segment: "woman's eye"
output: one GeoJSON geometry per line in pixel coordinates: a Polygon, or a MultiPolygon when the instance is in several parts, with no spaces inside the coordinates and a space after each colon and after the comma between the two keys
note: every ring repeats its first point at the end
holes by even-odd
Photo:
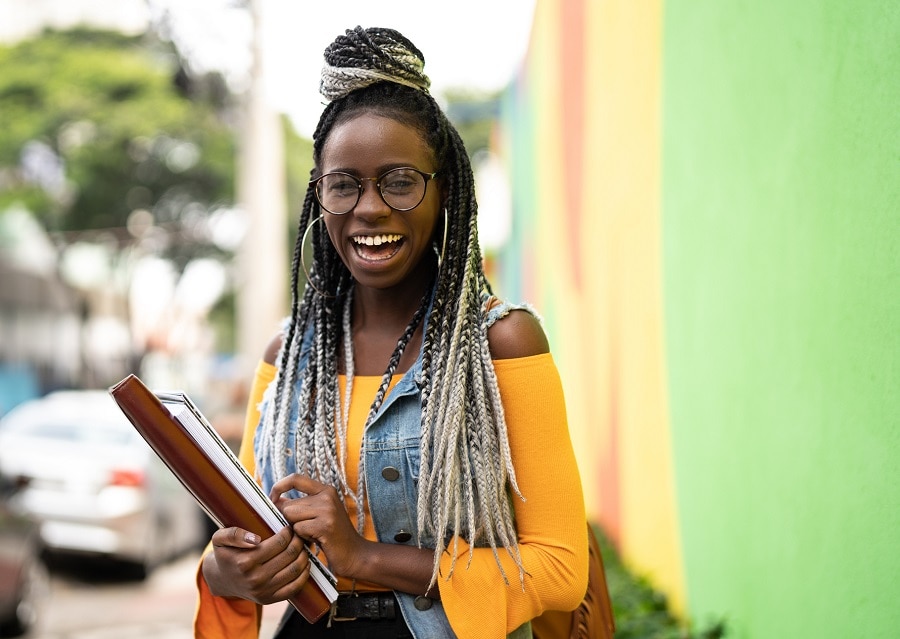
{"type": "Polygon", "coordinates": [[[329,194],[337,196],[346,196],[354,194],[358,191],[358,185],[353,181],[349,179],[341,179],[339,180],[329,181],[327,189],[329,194]]]}
{"type": "Polygon", "coordinates": [[[402,190],[411,188],[412,183],[409,181],[397,180],[393,180],[384,185],[385,189],[396,190],[402,190]]]}
{"type": "Polygon", "coordinates": [[[382,183],[382,188],[394,192],[400,192],[407,191],[415,187],[416,182],[413,177],[403,174],[398,175],[391,175],[384,179],[382,183]]]}

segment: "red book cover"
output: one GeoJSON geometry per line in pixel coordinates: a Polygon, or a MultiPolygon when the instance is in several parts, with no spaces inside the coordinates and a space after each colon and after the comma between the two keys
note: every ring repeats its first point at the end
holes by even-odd
{"type": "MultiPolygon", "coordinates": [[[[268,498],[186,395],[182,393],[154,393],[136,375],[130,375],[110,389],[110,394],[134,427],[204,509],[222,527],[236,526],[254,533],[265,539],[282,529],[286,522],[268,498]]],[[[289,601],[308,622],[314,623],[326,613],[337,596],[334,576],[310,553],[310,578],[299,594],[289,601]]]]}

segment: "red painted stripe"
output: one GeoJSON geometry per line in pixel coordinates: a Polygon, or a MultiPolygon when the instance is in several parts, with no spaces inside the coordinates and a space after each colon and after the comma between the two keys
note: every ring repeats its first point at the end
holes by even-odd
{"type": "Polygon", "coordinates": [[[609,385],[609,403],[606,427],[606,441],[601,444],[602,453],[598,455],[599,506],[601,515],[601,527],[616,547],[621,548],[622,534],[621,491],[618,438],[620,423],[619,406],[622,382],[620,368],[618,364],[619,356],[615,335],[612,331],[610,335],[609,385]]]}

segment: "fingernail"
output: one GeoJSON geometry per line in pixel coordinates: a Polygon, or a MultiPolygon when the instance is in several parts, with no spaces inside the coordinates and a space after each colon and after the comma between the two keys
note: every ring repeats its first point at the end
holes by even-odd
{"type": "Polygon", "coordinates": [[[244,538],[247,543],[256,544],[260,543],[261,539],[257,534],[247,532],[244,538]]]}

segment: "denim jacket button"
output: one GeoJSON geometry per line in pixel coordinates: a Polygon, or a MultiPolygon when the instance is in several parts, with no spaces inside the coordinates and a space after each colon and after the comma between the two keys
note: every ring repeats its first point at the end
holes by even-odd
{"type": "Polygon", "coordinates": [[[388,466],[383,469],[381,473],[383,478],[387,480],[392,482],[397,480],[400,476],[399,471],[395,468],[391,466],[388,466]]]}
{"type": "Polygon", "coordinates": [[[396,533],[394,537],[394,540],[399,543],[404,543],[410,540],[412,537],[411,533],[402,529],[396,533]]]}
{"type": "Polygon", "coordinates": [[[414,603],[415,608],[420,611],[425,611],[429,610],[432,606],[432,600],[424,596],[419,596],[415,598],[414,603]]]}

